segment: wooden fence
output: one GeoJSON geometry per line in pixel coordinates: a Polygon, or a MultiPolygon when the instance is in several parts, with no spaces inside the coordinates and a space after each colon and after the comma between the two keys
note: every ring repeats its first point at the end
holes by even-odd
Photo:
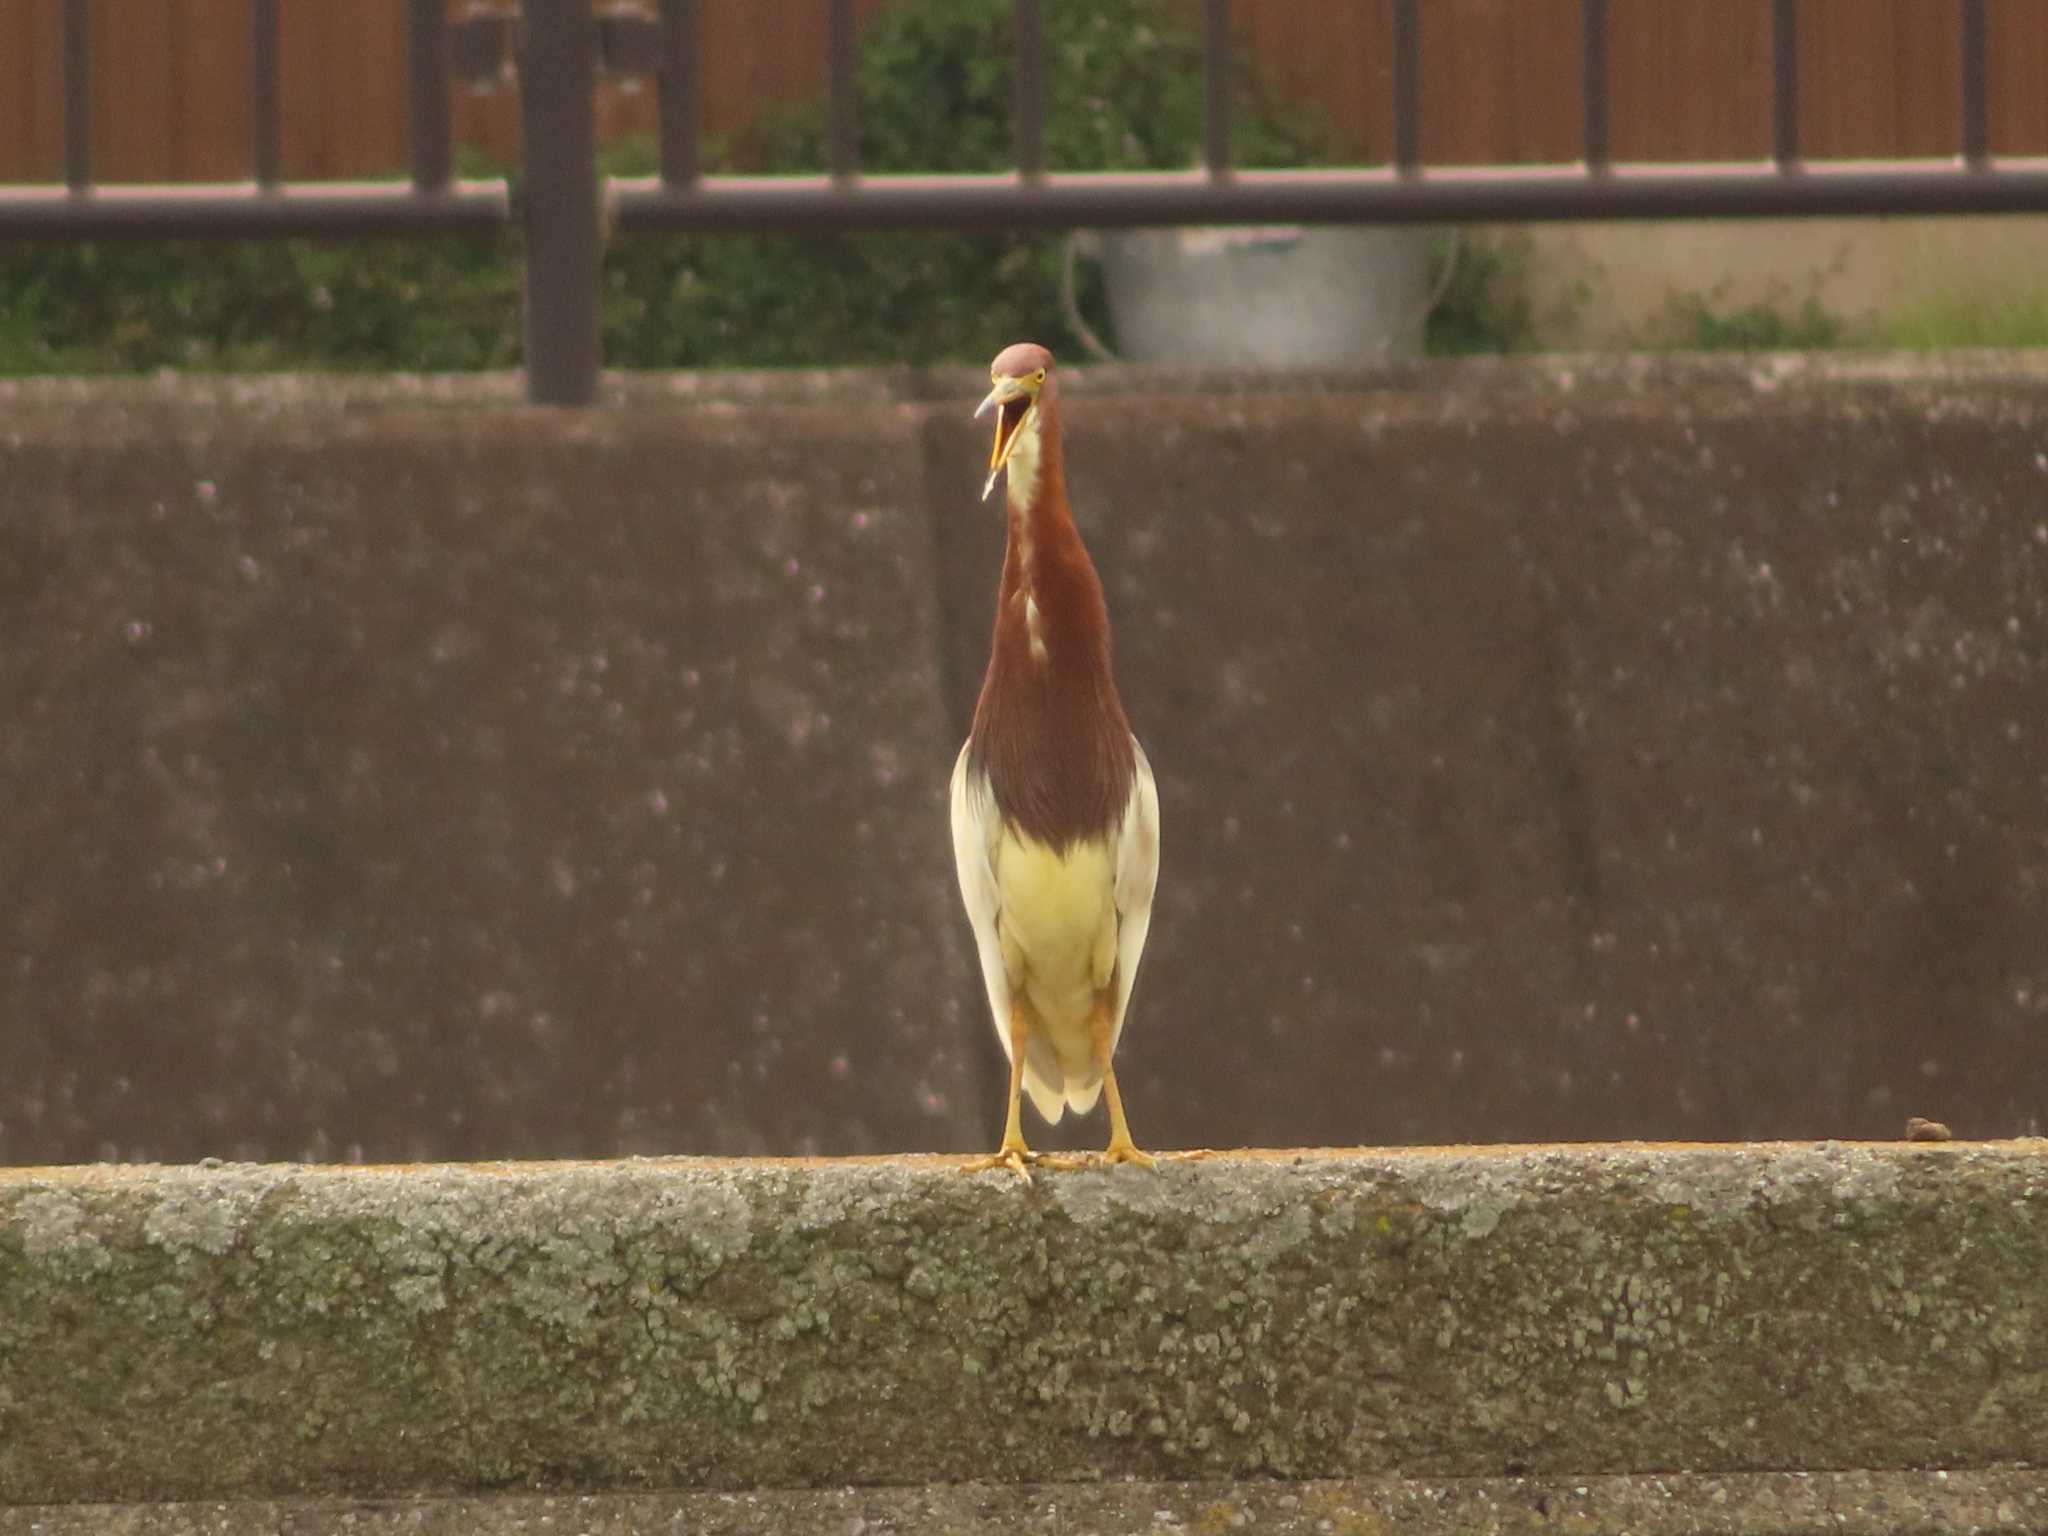
{"type": "MultiPolygon", "coordinates": [[[[94,174],[105,181],[232,180],[247,175],[246,0],[93,0],[94,174]]],[[[1437,163],[1559,162],[1575,159],[1579,143],[1577,0],[1423,0],[1423,152],[1437,163]]],[[[1611,146],[1616,159],[1701,160],[1762,158],[1769,143],[1769,0],[1612,0],[1611,146]]],[[[1955,0],[1802,0],[1801,102],[1804,143],[1812,158],[1952,154],[1957,143],[1958,71],[1955,0]]],[[[289,177],[311,179],[381,174],[402,166],[405,152],[404,0],[283,0],[282,19],[284,169],[289,177]]],[[[1319,104],[1349,148],[1368,161],[1386,159],[1390,140],[1390,0],[1235,0],[1237,33],[1275,97],[1319,104]]],[[[823,91],[823,0],[702,0],[706,133],[738,135],[763,105],[823,91]]],[[[0,0],[0,182],[60,178],[59,0],[0,0]]],[[[2048,0],[1990,0],[1990,136],[1994,153],[2048,154],[2048,0]]],[[[505,163],[517,158],[517,110],[511,93],[459,90],[455,110],[457,138],[505,163]]],[[[653,131],[652,92],[605,87],[599,128],[606,138],[653,131]]],[[[889,0],[859,0],[863,19],[889,0]]]]}

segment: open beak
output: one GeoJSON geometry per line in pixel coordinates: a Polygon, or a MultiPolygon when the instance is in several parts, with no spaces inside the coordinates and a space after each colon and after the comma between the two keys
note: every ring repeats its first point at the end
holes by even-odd
{"type": "Polygon", "coordinates": [[[1034,398],[1019,379],[1003,378],[998,380],[974,413],[977,419],[993,412],[997,415],[996,431],[990,459],[989,472],[982,499],[986,500],[1015,444],[1022,426],[1034,405],[1034,398]]]}

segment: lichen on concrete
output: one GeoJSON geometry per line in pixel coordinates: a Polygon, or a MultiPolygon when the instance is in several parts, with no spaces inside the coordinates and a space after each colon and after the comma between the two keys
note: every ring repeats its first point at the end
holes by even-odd
{"type": "Polygon", "coordinates": [[[2037,1456],[2048,1411],[2048,1146],[2033,1142],[1912,1146],[1602,1147],[1227,1156],[1134,1169],[969,1174],[946,1158],[817,1163],[659,1161],[361,1169],[219,1167],[13,1171],[0,1185],[0,1501],[202,1498],[500,1488],[811,1486],[991,1479],[1463,1476],[1675,1467],[1734,1472],[1793,1466],[1984,1466],[2037,1456]]]}

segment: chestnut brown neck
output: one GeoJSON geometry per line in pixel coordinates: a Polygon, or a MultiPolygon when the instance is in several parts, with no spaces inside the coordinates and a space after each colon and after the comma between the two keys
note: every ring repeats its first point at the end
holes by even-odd
{"type": "Polygon", "coordinates": [[[998,809],[1020,832],[1058,849],[1112,832],[1122,818],[1136,768],[1130,731],[1113,679],[1108,615],[1100,581],[1079,534],[1066,498],[1057,407],[1049,381],[1037,407],[1036,485],[1006,486],[1008,533],[989,666],[975,712],[969,758],[987,773],[998,809]]]}

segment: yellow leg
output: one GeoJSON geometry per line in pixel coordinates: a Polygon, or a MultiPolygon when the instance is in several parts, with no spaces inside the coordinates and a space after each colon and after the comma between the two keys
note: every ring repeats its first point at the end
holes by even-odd
{"type": "Polygon", "coordinates": [[[1029,1182],[1028,1165],[1038,1160],[1025,1143],[1021,1126],[1021,1089],[1028,1025],[1021,999],[1013,1003],[1010,1029],[1011,1063],[1004,1137],[998,1152],[990,1157],[976,1160],[968,1165],[968,1171],[976,1172],[999,1168],[1008,1168],[1029,1182]]]}
{"type": "Polygon", "coordinates": [[[1111,1059],[1109,994],[1105,992],[1098,1000],[1091,1022],[1094,1052],[1104,1080],[1104,1088],[1111,1125],[1111,1136],[1105,1155],[1110,1163],[1130,1163],[1149,1168],[1157,1166],[1154,1158],[1136,1147],[1129,1130],[1111,1059]]]}

